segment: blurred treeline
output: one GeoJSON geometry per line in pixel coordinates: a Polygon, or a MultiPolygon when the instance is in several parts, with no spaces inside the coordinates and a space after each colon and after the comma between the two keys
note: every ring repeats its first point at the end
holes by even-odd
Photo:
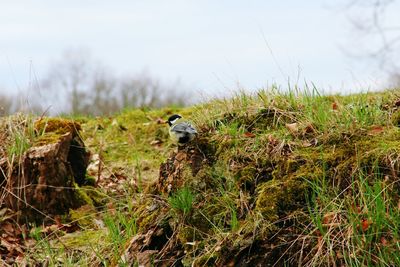
{"type": "Polygon", "coordinates": [[[113,74],[112,70],[92,58],[88,50],[74,50],[66,51],[61,58],[53,63],[44,77],[38,77],[34,71],[28,88],[19,90],[18,94],[7,94],[7,90],[0,91],[0,117],[18,112],[44,114],[99,115],[108,115],[126,108],[156,108],[166,106],[183,106],[191,104],[191,92],[181,84],[178,80],[170,84],[164,83],[146,71],[132,75],[118,76],[113,74]]]}

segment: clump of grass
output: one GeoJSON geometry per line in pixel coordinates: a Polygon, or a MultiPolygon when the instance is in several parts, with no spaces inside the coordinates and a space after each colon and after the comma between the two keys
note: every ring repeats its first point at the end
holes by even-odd
{"type": "Polygon", "coordinates": [[[13,162],[21,157],[26,150],[28,150],[36,136],[34,128],[34,117],[27,115],[18,114],[13,116],[1,119],[0,124],[1,129],[0,131],[0,135],[2,138],[2,148],[5,154],[8,158],[10,162],[13,162]]]}
{"type": "Polygon", "coordinates": [[[314,239],[317,243],[310,253],[314,254],[309,264],[313,266],[318,265],[342,264],[350,266],[396,266],[400,264],[399,240],[400,234],[398,222],[400,218],[400,212],[398,208],[398,201],[393,193],[393,186],[400,181],[390,182],[388,177],[383,177],[377,172],[371,175],[361,171],[353,178],[353,183],[344,190],[340,191],[336,188],[328,187],[324,179],[311,181],[312,193],[309,205],[309,213],[312,223],[309,227],[309,238],[314,239]]]}
{"type": "Polygon", "coordinates": [[[178,191],[168,198],[168,202],[173,210],[174,210],[185,215],[189,213],[192,209],[193,206],[194,196],[190,189],[188,187],[184,187],[178,190],[178,191]]]}
{"type": "Polygon", "coordinates": [[[125,214],[119,211],[118,211],[113,214],[107,214],[104,218],[104,223],[108,230],[110,240],[112,245],[112,250],[115,252],[114,256],[118,257],[121,248],[125,243],[128,239],[135,235],[137,231],[136,225],[136,221],[135,217],[125,214]]]}

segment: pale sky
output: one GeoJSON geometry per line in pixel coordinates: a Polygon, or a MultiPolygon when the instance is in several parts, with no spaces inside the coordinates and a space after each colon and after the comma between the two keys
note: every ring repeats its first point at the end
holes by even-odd
{"type": "Polygon", "coordinates": [[[184,85],[201,93],[211,94],[239,87],[254,90],[276,83],[286,87],[288,77],[294,84],[300,76],[300,83],[306,80],[315,84],[323,91],[349,92],[379,88],[384,80],[376,65],[351,59],[340,49],[351,44],[354,36],[344,8],[340,8],[339,1],[284,1],[186,0],[143,0],[139,1],[127,0],[110,1],[100,0],[71,0],[67,1],[47,0],[0,1],[0,88],[7,88],[10,93],[26,87],[32,79],[31,65],[34,69],[35,77],[39,80],[44,77],[51,63],[60,57],[64,51],[70,48],[82,47],[90,50],[93,57],[99,60],[117,74],[139,73],[144,69],[165,82],[180,79],[184,85]]]}

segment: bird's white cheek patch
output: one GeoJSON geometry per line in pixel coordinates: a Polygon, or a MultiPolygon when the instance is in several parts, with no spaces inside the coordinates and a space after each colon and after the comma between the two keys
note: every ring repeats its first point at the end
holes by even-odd
{"type": "Polygon", "coordinates": [[[177,123],[175,122],[179,120],[178,117],[176,120],[175,118],[172,122],[171,120],[171,124],[177,123]]]}

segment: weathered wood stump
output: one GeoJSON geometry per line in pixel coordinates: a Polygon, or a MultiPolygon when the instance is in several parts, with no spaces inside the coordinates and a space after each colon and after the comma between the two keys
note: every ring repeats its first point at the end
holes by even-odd
{"type": "Polygon", "coordinates": [[[77,188],[85,182],[86,169],[89,159],[89,154],[86,149],[82,140],[79,135],[80,125],[74,122],[62,119],[43,119],[35,122],[35,130],[38,136],[34,143],[20,158],[15,164],[10,164],[10,160],[7,158],[0,159],[0,165],[1,169],[0,174],[2,201],[1,206],[9,208],[19,213],[19,219],[31,221],[40,221],[52,218],[55,215],[67,213],[70,208],[76,208],[84,204],[84,198],[77,188]]]}

